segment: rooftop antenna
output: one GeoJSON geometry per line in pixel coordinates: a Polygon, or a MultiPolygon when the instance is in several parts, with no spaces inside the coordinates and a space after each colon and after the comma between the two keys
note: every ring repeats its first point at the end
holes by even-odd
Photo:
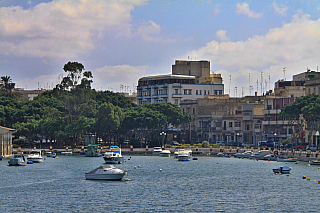
{"type": "Polygon", "coordinates": [[[268,76],[269,78],[269,91],[270,89],[270,75],[268,76]]]}
{"type": "Polygon", "coordinates": [[[286,81],[285,75],[286,69],[286,67],[283,68],[284,77],[284,81],[286,81]]]}
{"type": "Polygon", "coordinates": [[[231,95],[230,91],[231,81],[231,76],[230,74],[230,78],[229,91],[229,95],[231,95]]]}
{"type": "Polygon", "coordinates": [[[258,79],[256,83],[257,83],[257,94],[258,92],[258,79]]]}
{"type": "Polygon", "coordinates": [[[261,72],[261,95],[262,97],[263,87],[263,72],[261,72]]]}
{"type": "Polygon", "coordinates": [[[251,95],[251,91],[250,78],[250,71],[249,74],[249,85],[250,97],[251,95]]]}

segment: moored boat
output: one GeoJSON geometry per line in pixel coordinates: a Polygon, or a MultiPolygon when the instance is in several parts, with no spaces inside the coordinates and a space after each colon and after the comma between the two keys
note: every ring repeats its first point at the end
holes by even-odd
{"type": "Polygon", "coordinates": [[[311,165],[320,165],[320,161],[318,160],[310,160],[309,163],[311,165]]]}
{"type": "Polygon", "coordinates": [[[178,161],[189,161],[191,160],[192,152],[191,150],[180,150],[177,157],[178,161]]]}
{"type": "Polygon", "coordinates": [[[177,147],[176,147],[173,154],[174,154],[174,158],[177,158],[178,155],[180,150],[185,150],[185,148],[181,146],[177,147]]]}
{"type": "Polygon", "coordinates": [[[16,154],[11,158],[10,159],[8,162],[8,166],[23,166],[27,165],[27,162],[23,154],[24,153],[18,153],[20,154],[16,154]]]}
{"type": "Polygon", "coordinates": [[[162,150],[159,154],[160,157],[170,157],[171,155],[171,154],[170,150],[162,150]]]}
{"type": "Polygon", "coordinates": [[[285,156],[280,156],[282,157],[278,157],[277,160],[279,162],[296,162],[297,160],[297,158],[289,158],[285,156]]]}
{"type": "Polygon", "coordinates": [[[152,153],[152,155],[158,156],[162,151],[162,148],[160,147],[154,147],[152,153]]]}
{"type": "Polygon", "coordinates": [[[120,146],[110,146],[110,149],[106,152],[103,154],[103,158],[106,164],[120,164],[124,162],[124,159],[121,153],[121,148],[118,147],[120,146]]]}
{"type": "Polygon", "coordinates": [[[252,151],[246,151],[242,153],[238,153],[234,154],[234,157],[241,158],[250,158],[251,154],[252,156],[252,151]]]}
{"type": "Polygon", "coordinates": [[[27,161],[30,161],[34,163],[39,163],[44,162],[44,160],[42,156],[41,155],[41,151],[39,150],[31,150],[28,155],[27,157],[27,161]]]}
{"type": "Polygon", "coordinates": [[[273,169],[274,174],[275,173],[288,174],[289,174],[291,170],[291,167],[285,166],[281,166],[275,169],[273,169]]]}
{"type": "Polygon", "coordinates": [[[271,161],[276,161],[278,157],[277,155],[273,154],[270,154],[266,155],[262,157],[261,158],[261,159],[271,161]]]}
{"type": "Polygon", "coordinates": [[[114,165],[108,165],[106,166],[101,166],[85,174],[85,178],[88,180],[122,180],[125,174],[125,171],[122,170],[113,166],[114,165]]]}
{"type": "Polygon", "coordinates": [[[263,150],[256,153],[253,153],[250,157],[250,159],[256,159],[260,160],[261,159],[265,156],[269,154],[271,154],[271,152],[267,150],[263,150]]]}

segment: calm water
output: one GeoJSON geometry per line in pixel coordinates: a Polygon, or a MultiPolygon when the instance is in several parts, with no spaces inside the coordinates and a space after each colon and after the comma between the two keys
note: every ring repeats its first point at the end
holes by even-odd
{"type": "Polygon", "coordinates": [[[272,169],[286,164],[282,163],[229,158],[205,157],[198,157],[198,161],[180,162],[173,158],[163,158],[155,156],[134,156],[118,167],[127,170],[127,177],[132,181],[93,181],[85,180],[84,174],[103,164],[103,158],[90,158],[82,156],[59,156],[59,159],[48,158],[44,163],[28,165],[24,167],[7,167],[7,159],[0,161],[0,197],[1,203],[0,212],[135,212],[320,212],[319,196],[320,192],[320,169],[316,166],[307,167],[305,163],[288,163],[292,168],[291,175],[274,175],[272,169]],[[303,180],[302,175],[310,177],[311,181],[303,180]]]}

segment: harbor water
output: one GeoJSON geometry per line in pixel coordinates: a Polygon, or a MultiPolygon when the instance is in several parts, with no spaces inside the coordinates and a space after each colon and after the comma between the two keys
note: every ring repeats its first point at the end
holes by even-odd
{"type": "Polygon", "coordinates": [[[319,196],[320,192],[320,170],[318,166],[306,166],[306,162],[290,163],[284,163],[231,158],[203,157],[186,162],[180,162],[172,157],[168,158],[155,156],[125,156],[126,161],[122,164],[115,167],[127,170],[126,177],[132,181],[99,181],[85,180],[84,174],[104,164],[103,158],[99,157],[69,156],[59,156],[59,159],[47,158],[44,163],[30,164],[26,166],[14,167],[7,166],[8,158],[0,162],[0,198],[1,202],[0,212],[319,212],[320,206],[319,196]],[[275,175],[271,170],[285,165],[292,167],[291,174],[275,175]],[[304,174],[310,181],[303,179],[304,174]]]}

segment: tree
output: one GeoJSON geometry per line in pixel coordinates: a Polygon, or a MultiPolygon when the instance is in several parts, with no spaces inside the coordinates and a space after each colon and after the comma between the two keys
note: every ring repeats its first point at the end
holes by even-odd
{"type": "Polygon", "coordinates": [[[12,78],[11,80],[10,76],[2,76],[0,82],[0,88],[6,92],[7,94],[12,95],[12,90],[14,89],[15,85],[15,83],[12,83],[12,78]]]}

